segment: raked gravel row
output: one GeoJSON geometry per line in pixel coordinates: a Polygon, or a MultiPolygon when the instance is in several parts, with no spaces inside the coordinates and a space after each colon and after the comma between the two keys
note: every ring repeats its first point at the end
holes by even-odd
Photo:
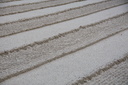
{"type": "MultiPolygon", "coordinates": [[[[53,7],[47,8],[36,10],[31,11],[17,14],[9,15],[4,16],[0,17],[0,24],[11,22],[21,20],[22,19],[23,20],[35,17],[46,15],[58,12],[63,11],[68,9],[82,6],[94,3],[99,2],[104,0],[86,0],[88,1],[77,2],[64,5],[53,7]]],[[[0,5],[1,7],[1,3],[0,5]]]]}
{"type": "Polygon", "coordinates": [[[85,82],[83,80],[83,83],[77,83],[72,85],[128,85],[128,58],[127,56],[126,60],[125,60],[119,64],[115,65],[111,68],[104,72],[103,70],[100,75],[96,75],[98,76],[92,78],[92,79],[85,82]]]}
{"type": "Polygon", "coordinates": [[[16,1],[21,1],[19,0],[0,0],[0,3],[3,3],[16,1]]]}
{"type": "Polygon", "coordinates": [[[51,7],[62,5],[64,5],[70,3],[77,2],[80,0],[55,0],[47,2],[43,3],[45,2],[39,3],[35,4],[37,3],[33,4],[24,5],[16,6],[8,7],[4,7],[0,9],[1,13],[0,11],[0,16],[11,15],[12,14],[21,13],[29,11],[33,11],[34,10],[46,8],[51,7]]]}
{"type": "MultiPolygon", "coordinates": [[[[14,1],[14,2],[8,2],[8,3],[0,3],[0,8],[3,8],[3,7],[16,6],[16,5],[22,5],[22,4],[31,4],[31,3],[36,3],[41,1],[49,1],[49,0],[18,0],[18,1],[14,1]]],[[[50,1],[51,1],[51,0],[50,1]]]]}
{"type": "Polygon", "coordinates": [[[22,32],[27,31],[34,29],[35,29],[49,25],[52,25],[53,24],[62,22],[76,18],[88,15],[92,13],[93,13],[103,10],[117,6],[119,6],[119,5],[127,3],[128,1],[124,0],[123,1],[119,0],[111,0],[113,1],[109,0],[111,1],[106,1],[90,4],[92,5],[88,5],[80,7],[74,8],[60,12],[52,14],[51,14],[44,16],[36,17],[31,19],[23,20],[15,22],[4,24],[0,26],[0,37],[4,37],[10,35],[22,32]]]}
{"type": "Polygon", "coordinates": [[[0,79],[3,80],[10,77],[24,72],[25,71],[30,70],[34,67],[51,61],[55,59],[71,53],[86,47],[97,42],[114,34],[124,30],[128,29],[128,13],[126,13],[121,15],[105,21],[92,25],[86,27],[81,27],[77,30],[72,31],[72,32],[54,37],[55,39],[43,42],[40,42],[34,45],[23,48],[16,51],[1,55],[0,56],[0,79]]]}
{"type": "MultiPolygon", "coordinates": [[[[0,9],[3,9],[3,8],[18,7],[18,6],[25,6],[25,5],[39,4],[39,3],[45,3],[45,2],[55,1],[55,0],[39,0],[39,1],[37,0],[37,2],[33,1],[30,2],[30,1],[20,1],[21,2],[21,4],[20,3],[16,5],[16,4],[13,5],[13,4],[12,5],[7,3],[2,4],[2,6],[0,6],[0,9]],[[26,3],[29,2],[29,3],[26,3]],[[23,3],[23,2],[25,2],[23,3]],[[2,6],[4,6],[2,7],[2,6]],[[7,4],[8,4],[8,5],[7,4]]],[[[14,2],[15,4],[16,2],[14,2]]],[[[18,3],[19,1],[17,2],[18,3]]]]}
{"type": "Polygon", "coordinates": [[[102,69],[102,67],[105,67],[105,69],[107,64],[112,65],[109,63],[112,63],[121,59],[125,57],[128,53],[128,37],[127,39],[128,34],[128,30],[125,30],[101,41],[90,46],[84,49],[82,49],[74,53],[69,54],[62,58],[58,59],[46,64],[32,70],[23,74],[16,76],[5,81],[0,84],[3,85],[43,85],[70,85],[74,82],[82,78],[87,76],[96,71],[100,69],[102,69]]]}
{"type": "Polygon", "coordinates": [[[73,84],[78,85],[128,85],[128,56],[122,57],[128,54],[127,42],[128,40],[127,35],[128,37],[128,1],[126,0],[79,0],[18,0],[0,0],[0,18],[2,23],[0,23],[0,85],[43,85],[69,85],[73,84]],[[96,72],[93,74],[91,73],[96,72]]]}

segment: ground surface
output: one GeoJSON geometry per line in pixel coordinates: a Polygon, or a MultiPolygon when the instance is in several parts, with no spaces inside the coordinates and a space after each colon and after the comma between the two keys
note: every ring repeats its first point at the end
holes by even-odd
{"type": "Polygon", "coordinates": [[[127,63],[128,53],[128,7],[128,0],[5,0],[1,0],[0,5],[0,85],[127,85],[128,75],[128,67],[127,63]]]}

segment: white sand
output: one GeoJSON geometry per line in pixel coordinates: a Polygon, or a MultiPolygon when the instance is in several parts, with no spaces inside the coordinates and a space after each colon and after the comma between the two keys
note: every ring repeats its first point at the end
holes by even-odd
{"type": "Polygon", "coordinates": [[[128,12],[128,4],[127,4],[125,5],[124,5],[113,8],[106,10],[93,14],[79,18],[71,20],[56,24],[48,26],[38,29],[34,30],[21,33],[7,37],[1,38],[0,41],[1,45],[0,43],[0,49],[1,47],[0,52],[2,52],[8,50],[9,50],[23,46],[34,42],[41,41],[48,38],[59,34],[59,33],[63,33],[77,28],[80,26],[87,25],[103,20],[114,16],[120,14],[127,12],[128,12]]]}
{"type": "Polygon", "coordinates": [[[10,79],[0,84],[3,85],[68,85],[81,78],[87,75],[100,67],[105,65],[114,60],[124,57],[128,50],[128,30],[127,31],[120,33],[109,38],[100,42],[85,49],[81,50],[77,52],[56,60],[31,71],[18,76],[10,79]]]}
{"type": "Polygon", "coordinates": [[[80,2],[72,3],[66,5],[62,5],[60,6],[47,8],[43,9],[35,10],[27,12],[16,14],[4,16],[0,17],[0,22],[1,24],[4,23],[15,21],[22,19],[26,19],[39,16],[45,15],[57,12],[65,10],[72,8],[73,8],[86,5],[98,2],[102,1],[104,0],[89,0],[80,2]]]}

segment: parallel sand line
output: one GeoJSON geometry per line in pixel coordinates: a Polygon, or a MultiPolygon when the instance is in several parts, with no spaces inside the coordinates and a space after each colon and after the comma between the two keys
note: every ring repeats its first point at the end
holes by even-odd
{"type": "Polygon", "coordinates": [[[1,13],[0,11],[0,16],[2,16],[14,14],[26,12],[35,10],[40,9],[52,7],[63,5],[72,3],[79,2],[79,0],[69,0],[71,1],[67,0],[63,0],[65,1],[59,0],[55,0],[57,1],[51,1],[49,2],[36,4],[28,5],[21,6],[15,7],[4,8],[0,9],[1,13]]]}
{"type": "Polygon", "coordinates": [[[12,2],[4,3],[0,3],[0,8],[3,7],[11,6],[16,5],[26,4],[31,3],[35,3],[33,2],[37,3],[35,2],[45,1],[49,1],[47,0],[21,0],[19,1],[12,2]]]}
{"type": "MultiPolygon", "coordinates": [[[[37,68],[45,64],[49,63],[55,60],[61,58],[67,55],[71,54],[78,51],[81,50],[94,44],[96,44],[96,43],[91,44],[87,46],[77,50],[77,51],[73,51],[67,54],[66,53],[58,57],[56,57],[52,59],[41,63],[35,66],[31,67],[31,68],[27,68],[28,69],[22,70],[18,72],[13,74],[11,74],[12,75],[6,76],[6,77],[0,79],[0,83],[3,82],[6,80],[10,79],[10,78],[18,76],[19,75],[27,72],[37,68]]],[[[114,34],[111,36],[115,35],[121,32],[123,32],[124,30],[114,34]]],[[[97,43],[103,40],[102,40],[97,41],[97,43]]],[[[106,38],[109,38],[110,36],[106,38]]],[[[104,39],[103,39],[104,40],[104,39]]],[[[90,77],[89,78],[90,78],[90,77]]]]}
{"type": "Polygon", "coordinates": [[[73,3],[68,4],[55,7],[48,8],[36,10],[31,11],[23,13],[16,14],[4,16],[0,17],[0,24],[2,24],[10,22],[23,20],[35,17],[37,17],[50,14],[55,13],[66,10],[73,8],[82,6],[94,3],[104,1],[102,0],[90,0],[88,1],[89,0],[85,1],[73,3]]]}
{"type": "Polygon", "coordinates": [[[47,1],[42,1],[31,3],[26,3],[18,5],[13,5],[4,7],[0,7],[0,9],[2,9],[12,7],[22,6],[29,5],[37,4],[46,2],[55,1],[57,0],[49,0],[47,1]]]}
{"type": "MultiPolygon", "coordinates": [[[[59,14],[64,13],[71,11],[77,10],[78,8],[78,10],[82,8],[86,7],[90,5],[101,4],[99,3],[108,2],[106,1],[99,1],[101,2],[92,3],[85,5],[77,7],[71,8],[64,10],[53,13],[47,14],[40,16],[30,18],[26,19],[22,19],[10,22],[0,24],[0,26],[7,25],[7,24],[11,24],[15,23],[22,22],[35,19],[39,19],[45,17],[53,16],[54,14],[54,16],[59,14]]],[[[72,4],[72,3],[71,2],[71,4],[72,4]]]]}
{"type": "MultiPolygon", "coordinates": [[[[118,65],[123,63],[124,62],[128,61],[128,56],[126,56],[124,57],[109,64],[105,66],[103,67],[105,68],[101,68],[90,75],[86,77],[84,77],[81,79],[72,84],[73,85],[83,85],[90,81],[94,78],[100,75],[102,76],[105,72],[111,69],[115,66],[120,67],[116,65],[118,65]]],[[[102,82],[100,83],[104,85],[102,81],[100,81],[96,83],[95,81],[95,84],[92,85],[98,85],[98,83],[102,82]]],[[[89,84],[89,83],[86,85],[91,85],[93,84],[89,84]]],[[[92,82],[94,82],[93,80],[92,82]]],[[[121,83],[120,85],[122,85],[121,83]]],[[[110,81],[109,80],[109,82],[110,82],[110,81]]],[[[111,83],[112,85],[112,82],[111,83]]],[[[105,85],[106,85],[106,84],[105,83],[105,85]]],[[[108,85],[108,84],[107,83],[107,85],[108,85]]]]}
{"type": "MultiPolygon", "coordinates": [[[[1,56],[2,59],[0,59],[2,64],[3,57],[7,61],[6,64],[12,62],[8,62],[10,61],[10,59],[14,58],[14,60],[12,60],[13,63],[15,62],[15,64],[11,64],[9,64],[9,67],[11,66],[10,65],[12,65],[16,68],[14,69],[17,69],[14,65],[16,64],[16,61],[16,60],[21,61],[23,61],[23,63],[21,62],[17,63],[18,64],[16,65],[21,65],[21,66],[18,66],[18,68],[19,70],[16,71],[16,73],[12,73],[11,75],[7,75],[7,73],[9,74],[10,69],[7,71],[8,65],[6,69],[5,67],[4,69],[5,70],[0,72],[2,73],[3,71],[3,74],[0,75],[2,76],[5,72],[6,77],[0,79],[0,82],[4,81],[10,78],[26,72],[36,68],[40,66],[50,62],[57,59],[65,56],[80,50],[92,45],[96,43],[112,36],[123,31],[127,30],[128,28],[127,28],[128,26],[125,26],[128,22],[126,18],[126,23],[124,19],[128,16],[126,15],[121,17],[120,16],[117,20],[115,19],[99,23],[98,25],[91,26],[85,29],[83,26],[81,30],[78,31],[78,32],[63,36],[58,39],[59,41],[56,40],[50,41],[46,43],[42,44],[44,47],[44,49],[41,48],[41,45],[39,45],[35,46],[40,49],[36,50],[38,49],[33,49],[33,50],[29,47],[25,49],[18,52],[12,53],[10,53],[6,55],[1,56]],[[25,55],[27,59],[24,60],[28,61],[26,62],[23,60],[21,60],[20,55],[21,52],[22,58],[23,59],[24,55],[25,55]],[[33,55],[33,53],[36,54],[36,57],[38,56],[38,59],[31,55],[33,55]],[[53,44],[57,43],[58,42],[57,46],[53,47],[52,43],[53,44]],[[83,32],[84,33],[88,33],[85,35],[81,35],[79,34],[83,32]],[[35,63],[35,65],[34,66],[32,62],[30,65],[30,61],[35,63]],[[44,60],[44,62],[40,56],[42,55],[44,56],[42,56],[44,60]],[[81,37],[83,38],[79,39],[81,38],[76,38],[76,36],[81,37]],[[62,38],[65,38],[69,40],[64,41],[62,40],[66,40],[62,38]],[[60,50],[57,53],[54,53],[58,50],[56,49],[60,50]],[[47,44],[51,42],[51,45],[51,46],[49,45],[47,44]],[[40,54],[39,52],[40,50],[41,52],[41,55],[39,55],[37,54],[40,54]],[[54,58],[48,58],[50,55],[50,57],[52,56],[54,58]],[[57,47],[60,43],[60,47],[59,48],[57,47]],[[99,38],[98,39],[94,39],[94,37],[95,35],[95,38],[99,38]],[[64,48],[66,45],[67,47],[64,50],[64,48]],[[24,66],[26,66],[27,67],[22,67],[22,64],[24,66]],[[101,35],[96,35],[100,33],[101,33],[101,35]],[[27,51],[29,51],[30,54],[27,53],[27,51]],[[45,52],[49,52],[48,55],[45,52]],[[51,49],[51,47],[52,46],[53,49],[51,49]],[[28,59],[28,58],[32,57],[30,58],[32,59],[28,59]],[[34,58],[35,60],[31,60],[34,58]],[[115,24],[115,27],[112,27],[114,26],[115,24]],[[28,65],[28,68],[27,66],[25,65],[28,65]],[[112,21],[113,23],[110,22],[112,21]],[[104,25],[106,26],[101,26],[104,25]],[[46,48],[49,47],[50,47],[50,48],[46,48]],[[38,51],[38,52],[34,52],[37,51],[38,51]],[[110,26],[111,24],[112,26],[110,26]],[[97,33],[98,31],[99,33],[97,33]],[[72,44],[71,42],[72,40],[72,44]],[[85,44],[86,42],[86,46],[85,44]],[[75,48],[74,46],[75,44],[75,48]],[[27,49],[31,49],[29,50],[27,49]],[[7,60],[9,59],[9,61],[7,60]],[[38,61],[36,62],[34,61],[38,61]],[[21,67],[20,69],[19,67],[21,67]],[[107,26],[109,27],[106,27],[107,26]],[[118,29],[115,29],[116,28],[118,29]],[[78,36],[79,35],[81,36],[78,36]],[[69,39],[68,38],[69,36],[69,39]],[[77,40],[74,40],[75,39],[77,40]],[[72,47],[69,47],[70,46],[72,47]],[[45,51],[44,50],[45,48],[45,51]],[[59,52],[60,51],[60,54],[59,52]],[[17,56],[18,55],[20,56],[17,56]],[[48,56],[45,56],[46,55],[48,56]],[[11,57],[12,56],[14,57],[11,57]]],[[[4,67],[6,66],[3,62],[4,67]]],[[[32,48],[36,48],[34,47],[32,47],[32,48]]],[[[11,68],[12,70],[13,68],[13,67],[11,68]]],[[[2,66],[1,69],[2,70],[2,66]]]]}
{"type": "Polygon", "coordinates": [[[23,85],[21,84],[27,85],[31,84],[36,85],[37,83],[40,85],[44,84],[45,85],[69,85],[83,77],[85,77],[85,75],[89,75],[91,73],[95,71],[99,68],[103,67],[107,64],[115,60],[117,60],[125,56],[128,52],[127,49],[128,51],[127,45],[128,47],[128,37],[127,39],[128,34],[128,30],[127,30],[118,34],[106,39],[91,46],[64,57],[56,60],[52,62],[46,64],[30,71],[20,75],[12,78],[6,81],[1,83],[1,85],[16,85],[14,84],[23,85]],[[89,62],[92,61],[94,62],[89,62]]]}
{"type": "Polygon", "coordinates": [[[128,78],[128,58],[127,60],[123,62],[120,64],[114,66],[106,71],[102,73],[100,73],[102,74],[93,78],[89,81],[83,84],[80,85],[117,85],[115,84],[122,85],[128,85],[128,80],[127,82],[128,78]]]}
{"type": "Polygon", "coordinates": [[[35,2],[45,1],[49,1],[47,0],[21,0],[19,1],[12,2],[4,3],[0,3],[0,8],[3,7],[11,6],[16,5],[26,4],[31,3],[35,3],[33,2],[37,3],[35,2]]]}
{"type": "Polygon", "coordinates": [[[33,30],[22,33],[21,33],[14,35],[6,37],[0,39],[0,44],[1,42],[0,47],[3,49],[0,49],[0,53],[5,52],[3,51],[8,51],[29,45],[35,42],[39,42],[47,39],[54,36],[70,31],[76,28],[79,28],[81,26],[93,24],[97,22],[99,22],[106,19],[111,18],[118,15],[125,13],[128,11],[126,8],[128,5],[125,5],[117,7],[110,9],[106,10],[93,14],[83,17],[77,19],[71,20],[64,22],[48,26],[44,27],[40,29],[33,30]],[[103,15],[105,16],[102,16],[103,15]]]}
{"type": "Polygon", "coordinates": [[[5,1],[1,0],[0,3],[4,3],[16,1],[21,1],[19,0],[3,0],[5,1]]]}
{"type": "Polygon", "coordinates": [[[46,43],[52,40],[57,39],[61,37],[69,34],[72,33],[76,32],[84,28],[85,27],[85,28],[96,25],[109,20],[120,17],[121,16],[123,16],[127,14],[128,12],[124,13],[123,13],[110,18],[96,22],[97,23],[93,23],[85,26],[81,26],[79,28],[71,30],[72,31],[69,31],[56,35],[52,37],[50,37],[42,41],[35,42],[21,47],[13,49],[6,51],[0,53],[0,55],[5,55],[9,53],[16,52],[21,51],[19,50],[27,49],[27,47],[33,47],[38,44],[38,45],[46,43]]]}
{"type": "MultiPolygon", "coordinates": [[[[66,12],[58,14],[52,16],[44,17],[38,19],[34,19],[25,21],[24,20],[20,22],[18,22],[11,24],[12,23],[0,26],[1,31],[0,32],[0,37],[4,37],[12,35],[23,32],[35,29],[39,29],[39,28],[55,24],[66,21],[71,20],[77,18],[78,18],[92,14],[108,9],[113,8],[119,6],[124,4],[121,4],[119,5],[108,7],[112,4],[110,3],[108,4],[104,3],[100,5],[103,5],[98,7],[96,4],[96,7],[92,5],[91,7],[89,4],[89,7],[84,7],[87,9],[82,9],[86,11],[83,11],[83,13],[80,12],[80,9],[71,11],[66,12]],[[89,11],[89,8],[94,8],[94,10],[92,10],[90,9],[89,11]],[[78,14],[76,15],[75,13],[76,13],[78,14]],[[77,11],[75,12],[73,11],[77,11]],[[67,17],[64,17],[65,16],[67,17]]],[[[123,3],[126,4],[128,3],[123,3]]]]}

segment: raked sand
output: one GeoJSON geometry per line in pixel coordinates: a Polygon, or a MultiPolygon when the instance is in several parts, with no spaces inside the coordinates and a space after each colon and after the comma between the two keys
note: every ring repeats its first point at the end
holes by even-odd
{"type": "Polygon", "coordinates": [[[128,0],[7,0],[0,3],[0,65],[0,85],[115,85],[127,85],[128,75],[128,67],[127,63],[128,59],[128,13],[128,0]]]}

